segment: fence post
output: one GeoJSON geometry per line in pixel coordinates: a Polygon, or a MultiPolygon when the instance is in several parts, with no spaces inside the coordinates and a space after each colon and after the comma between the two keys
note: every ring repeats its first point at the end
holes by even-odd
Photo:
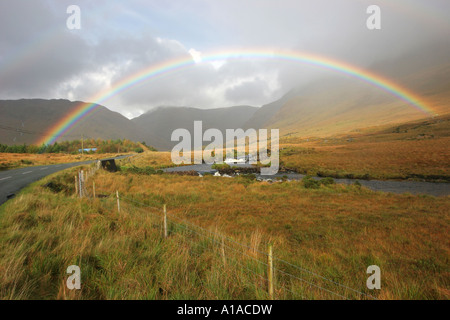
{"type": "Polygon", "coordinates": [[[81,170],[78,174],[79,188],[79,196],[80,198],[83,197],[83,185],[82,172],[81,170]]]}
{"type": "Polygon", "coordinates": [[[87,175],[87,171],[82,171],[83,185],[83,196],[87,196],[87,194],[86,183],[88,178],[87,175]]]}
{"type": "Polygon", "coordinates": [[[164,217],[164,237],[167,238],[167,217],[166,204],[163,205],[164,217]]]}
{"type": "Polygon", "coordinates": [[[225,250],[224,239],[224,237],[222,237],[221,250],[223,262],[224,266],[226,266],[225,250]]]}
{"type": "Polygon", "coordinates": [[[77,175],[75,175],[75,190],[77,197],[78,195],[78,182],[77,175]]]}
{"type": "Polygon", "coordinates": [[[94,200],[96,196],[95,189],[95,181],[93,181],[93,196],[94,200]]]}
{"type": "Polygon", "coordinates": [[[272,253],[273,249],[272,244],[269,244],[268,251],[268,280],[269,298],[271,300],[273,300],[273,258],[272,253]]]}
{"type": "Polygon", "coordinates": [[[116,191],[117,205],[118,209],[118,213],[120,213],[120,202],[119,195],[118,191],[116,191]]]}

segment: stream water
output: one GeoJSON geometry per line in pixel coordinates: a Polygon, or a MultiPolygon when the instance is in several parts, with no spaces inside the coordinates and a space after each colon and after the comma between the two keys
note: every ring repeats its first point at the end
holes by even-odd
{"type": "MultiPolygon", "coordinates": [[[[418,181],[402,181],[380,180],[358,180],[360,184],[375,191],[398,193],[424,194],[436,196],[445,196],[450,195],[450,183],[444,183],[426,182],[418,181]]],[[[164,169],[167,172],[172,172],[195,171],[201,174],[206,172],[214,174],[217,170],[212,169],[210,164],[199,164],[195,165],[191,165],[164,169]]],[[[280,173],[270,176],[264,176],[256,174],[257,177],[263,180],[270,180],[274,181],[278,178],[285,176],[290,180],[301,180],[305,175],[294,173],[280,173]]],[[[353,184],[358,179],[334,179],[336,183],[349,184],[353,184]]],[[[243,167],[252,167],[250,164],[237,164],[234,166],[243,167]]]]}

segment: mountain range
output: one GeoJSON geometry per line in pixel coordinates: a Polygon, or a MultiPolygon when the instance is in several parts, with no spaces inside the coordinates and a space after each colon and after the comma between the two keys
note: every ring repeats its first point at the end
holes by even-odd
{"type": "MultiPolygon", "coordinates": [[[[66,140],[74,140],[82,137],[108,139],[126,138],[135,141],[144,141],[160,150],[170,150],[177,142],[171,142],[171,132],[178,128],[186,128],[192,133],[194,120],[203,120],[203,130],[214,128],[221,130],[243,128],[280,128],[280,136],[318,137],[345,133],[364,128],[404,122],[429,117],[430,116],[403,100],[371,84],[347,75],[336,74],[323,79],[291,90],[277,100],[260,107],[244,106],[210,109],[201,109],[189,107],[164,106],[153,109],[131,120],[100,105],[88,116],[82,119],[67,133],[59,139],[66,140]]],[[[381,62],[372,66],[372,71],[402,85],[423,98],[429,108],[441,115],[450,113],[450,52],[443,46],[423,49],[402,57],[381,62]],[[433,53],[433,59],[426,59],[433,53]]],[[[30,144],[38,142],[45,133],[81,103],[81,101],[32,99],[0,100],[0,144],[30,144]]]]}
{"type": "MultiPolygon", "coordinates": [[[[121,138],[143,142],[161,150],[171,149],[177,142],[171,142],[171,132],[178,128],[187,128],[192,134],[194,121],[199,120],[203,122],[203,129],[216,128],[224,132],[229,128],[241,128],[252,116],[258,108],[247,106],[238,106],[226,108],[206,109],[201,109],[185,107],[159,107],[131,120],[99,104],[88,116],[81,118],[68,133],[61,136],[60,140],[72,140],[84,138],[116,139],[121,138]]],[[[51,128],[68,114],[84,102],[67,100],[21,99],[19,100],[0,100],[0,144],[36,144],[47,132],[51,128]]]]}

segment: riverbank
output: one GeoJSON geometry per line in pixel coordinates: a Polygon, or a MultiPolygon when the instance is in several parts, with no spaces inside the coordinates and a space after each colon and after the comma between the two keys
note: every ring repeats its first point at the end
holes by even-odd
{"type": "MultiPolygon", "coordinates": [[[[418,194],[423,194],[435,196],[446,196],[450,195],[450,184],[446,183],[429,182],[421,181],[402,181],[380,180],[368,180],[346,179],[334,179],[335,182],[341,184],[353,184],[357,181],[363,186],[375,191],[391,192],[401,194],[405,193],[418,194]]],[[[164,169],[165,172],[180,172],[195,171],[202,175],[206,173],[215,174],[216,170],[212,168],[212,165],[204,164],[198,164],[196,165],[192,165],[180,167],[176,167],[164,169]]],[[[256,173],[256,177],[262,180],[273,182],[278,180],[276,179],[299,180],[303,179],[306,175],[292,172],[285,173],[278,173],[272,176],[263,176],[256,173]]],[[[235,166],[239,168],[253,168],[253,166],[249,164],[236,164],[235,166]]],[[[313,179],[320,179],[320,177],[313,177],[313,179]]]]}

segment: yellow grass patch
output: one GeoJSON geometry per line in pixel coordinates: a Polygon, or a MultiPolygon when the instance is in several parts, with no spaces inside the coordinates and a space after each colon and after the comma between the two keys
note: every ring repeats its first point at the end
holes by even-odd
{"type": "Polygon", "coordinates": [[[432,120],[416,122],[395,127],[371,129],[349,135],[315,139],[285,138],[281,146],[281,154],[280,158],[283,166],[294,169],[302,173],[319,174],[338,177],[345,177],[350,174],[357,178],[362,178],[366,176],[377,179],[394,178],[400,179],[413,178],[420,178],[434,180],[450,180],[450,121],[449,116],[432,120]]]}

